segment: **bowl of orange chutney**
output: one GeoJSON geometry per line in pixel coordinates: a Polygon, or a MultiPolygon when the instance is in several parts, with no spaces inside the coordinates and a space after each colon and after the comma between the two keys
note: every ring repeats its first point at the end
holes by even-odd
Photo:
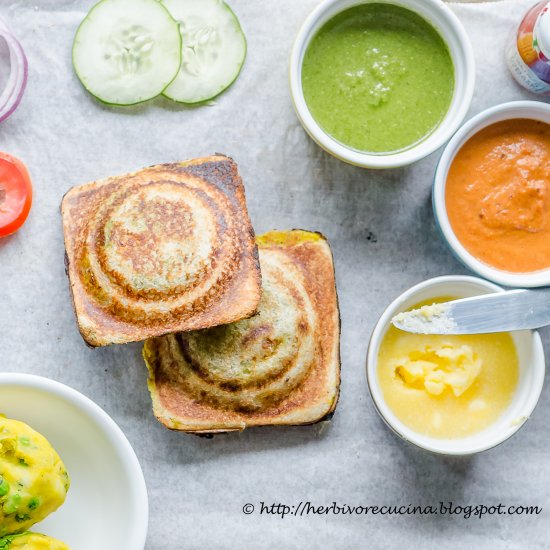
{"type": "Polygon", "coordinates": [[[454,136],[445,148],[436,171],[433,189],[433,204],[436,221],[449,247],[461,262],[481,276],[505,286],[518,287],[550,286],[550,104],[532,101],[519,101],[498,105],[482,112],[466,123],[454,136]]]}

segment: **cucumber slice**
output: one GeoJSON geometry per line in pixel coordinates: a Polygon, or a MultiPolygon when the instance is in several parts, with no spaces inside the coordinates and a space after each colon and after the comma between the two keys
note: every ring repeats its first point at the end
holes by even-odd
{"type": "Polygon", "coordinates": [[[77,76],[88,91],[102,102],[119,105],[130,105],[146,101],[159,95],[177,75],[181,62],[181,37],[178,24],[163,5],[156,0],[102,0],[92,8],[77,30],[73,45],[73,63],[77,76]]]}
{"type": "Polygon", "coordinates": [[[162,0],[174,18],[179,22],[183,40],[182,45],[182,61],[180,70],[176,78],[166,89],[163,94],[174,101],[192,104],[206,101],[220,94],[236,80],[244,63],[247,48],[246,39],[238,19],[229,6],[222,0],[162,0]]]}

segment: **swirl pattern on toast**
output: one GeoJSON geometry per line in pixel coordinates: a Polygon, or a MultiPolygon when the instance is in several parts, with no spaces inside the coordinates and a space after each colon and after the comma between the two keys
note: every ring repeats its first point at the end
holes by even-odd
{"type": "Polygon", "coordinates": [[[149,385],[156,415],[169,428],[193,432],[228,431],[254,425],[277,424],[304,424],[318,421],[332,411],[336,404],[339,376],[339,322],[332,260],[328,244],[319,234],[302,231],[270,232],[258,239],[262,281],[262,295],[257,315],[231,324],[198,331],[174,334],[149,340],[144,345],[144,357],[150,371],[149,385]]]}
{"type": "Polygon", "coordinates": [[[158,165],[133,173],[74,188],[63,198],[63,212],[69,274],[79,325],[84,338],[92,345],[128,342],[170,332],[203,328],[240,319],[253,313],[258,306],[260,281],[257,253],[245,203],[243,187],[234,162],[227,157],[217,156],[184,163],[158,165]]]}

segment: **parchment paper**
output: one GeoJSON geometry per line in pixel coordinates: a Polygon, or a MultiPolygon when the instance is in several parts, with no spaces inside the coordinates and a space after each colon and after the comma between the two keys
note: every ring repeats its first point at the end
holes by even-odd
{"type": "MultiPolygon", "coordinates": [[[[238,82],[211,107],[186,109],[160,99],[132,110],[101,106],[82,89],[71,68],[71,46],[75,29],[93,3],[89,0],[0,0],[0,11],[23,42],[30,60],[30,82],[20,110],[0,127],[0,148],[26,161],[35,185],[35,201],[29,220],[17,235],[0,241],[0,306],[1,370],[41,374],[73,386],[101,405],[125,431],[141,462],[150,494],[149,550],[214,549],[418,548],[423,549],[548,549],[550,454],[550,395],[547,387],[533,416],[517,435],[497,448],[470,459],[445,459],[416,450],[393,435],[378,417],[368,392],[365,376],[365,355],[371,329],[388,302],[414,283],[436,275],[468,273],[451,255],[435,231],[430,201],[430,186],[439,152],[409,168],[383,172],[368,171],[345,165],[322,152],[306,135],[294,115],[287,84],[287,62],[294,35],[317,0],[230,0],[248,36],[249,55],[238,82]],[[330,240],[335,257],[342,318],[342,385],[339,405],[330,427],[260,429],[206,440],[165,430],[153,417],[139,344],[88,350],[77,332],[64,270],[59,202],[69,186],[153,164],[215,153],[231,154],[239,164],[246,186],[251,217],[258,233],[274,228],[299,227],[323,232],[330,240]],[[293,505],[306,500],[316,505],[433,504],[448,500],[458,504],[525,504],[545,507],[542,516],[497,516],[466,520],[460,517],[314,516],[298,518],[242,513],[243,504],[260,502],[293,505]]],[[[508,99],[532,98],[511,80],[503,61],[503,50],[508,34],[533,0],[505,0],[474,5],[452,5],[472,37],[478,64],[476,92],[470,114],[508,99]]]]}

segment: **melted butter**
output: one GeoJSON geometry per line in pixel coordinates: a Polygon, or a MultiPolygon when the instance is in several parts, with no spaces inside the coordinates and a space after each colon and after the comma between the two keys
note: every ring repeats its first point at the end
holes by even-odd
{"type": "MultiPolygon", "coordinates": [[[[378,380],[385,402],[401,422],[418,433],[440,438],[461,438],[483,430],[499,418],[509,405],[516,389],[519,376],[519,362],[513,339],[509,333],[450,336],[413,334],[401,331],[391,325],[380,346],[377,371],[378,380]]],[[[433,302],[445,302],[456,298],[448,296],[415,305],[411,309],[420,308],[433,302]]],[[[424,309],[428,316],[437,311],[437,307],[424,309]]]]}

